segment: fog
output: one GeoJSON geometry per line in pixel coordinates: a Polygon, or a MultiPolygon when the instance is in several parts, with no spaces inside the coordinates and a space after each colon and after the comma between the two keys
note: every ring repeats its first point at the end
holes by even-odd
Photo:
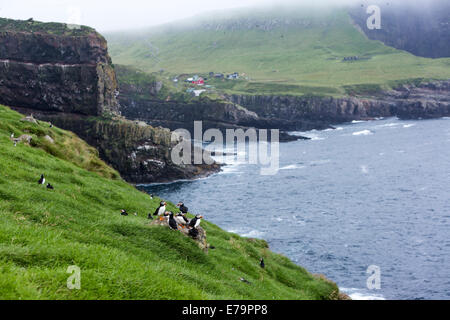
{"type": "Polygon", "coordinates": [[[281,0],[189,0],[152,0],[148,1],[138,0],[119,1],[115,0],[8,0],[0,0],[0,17],[25,20],[31,17],[35,20],[48,22],[52,21],[87,25],[93,27],[102,32],[107,31],[134,29],[157,25],[212,11],[235,8],[273,5],[274,4],[308,4],[312,2],[316,5],[325,5],[369,3],[407,3],[411,5],[414,1],[418,7],[422,7],[431,2],[449,0],[386,0],[382,1],[376,0],[371,1],[363,0],[281,0]]]}

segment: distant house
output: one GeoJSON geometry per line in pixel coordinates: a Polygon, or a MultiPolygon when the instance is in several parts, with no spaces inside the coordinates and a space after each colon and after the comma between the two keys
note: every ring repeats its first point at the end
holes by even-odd
{"type": "Polygon", "coordinates": [[[232,80],[234,80],[239,79],[239,75],[236,71],[235,73],[227,75],[227,79],[232,80]]]}
{"type": "Polygon", "coordinates": [[[204,85],[205,83],[204,79],[200,77],[199,76],[196,80],[194,77],[194,81],[193,79],[192,84],[199,85],[204,85]]]}

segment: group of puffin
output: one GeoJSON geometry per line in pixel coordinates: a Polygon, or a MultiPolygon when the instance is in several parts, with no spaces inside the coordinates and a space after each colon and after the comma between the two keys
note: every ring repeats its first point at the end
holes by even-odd
{"type": "MultiPolygon", "coordinates": [[[[169,227],[174,230],[178,230],[179,227],[184,228],[189,228],[191,234],[196,234],[199,226],[203,218],[204,217],[200,215],[196,215],[193,219],[189,220],[187,217],[188,209],[183,202],[179,202],[176,207],[179,207],[180,211],[179,213],[175,214],[172,212],[166,211],[166,201],[161,201],[159,206],[154,212],[153,216],[158,216],[161,221],[168,219],[169,227]]],[[[148,218],[153,219],[150,213],[148,218]]]]}

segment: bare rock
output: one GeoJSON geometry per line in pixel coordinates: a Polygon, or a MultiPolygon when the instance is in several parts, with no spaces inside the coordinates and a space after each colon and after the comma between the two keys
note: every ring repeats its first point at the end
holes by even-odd
{"type": "MultiPolygon", "coordinates": [[[[206,232],[202,227],[198,227],[197,229],[198,233],[195,237],[191,236],[190,231],[192,229],[190,229],[186,227],[185,228],[179,227],[178,231],[197,242],[198,246],[206,253],[208,252],[209,245],[207,242],[206,236],[206,232]]],[[[152,226],[163,226],[169,228],[168,219],[163,219],[165,220],[156,219],[158,220],[154,220],[149,224],[152,226]]]]}
{"type": "Polygon", "coordinates": [[[36,119],[33,119],[35,118],[31,115],[32,116],[28,116],[21,119],[22,122],[28,122],[36,124],[38,123],[36,119]]]}
{"type": "Polygon", "coordinates": [[[47,134],[44,138],[45,140],[52,144],[54,144],[54,140],[49,136],[47,134]]]}

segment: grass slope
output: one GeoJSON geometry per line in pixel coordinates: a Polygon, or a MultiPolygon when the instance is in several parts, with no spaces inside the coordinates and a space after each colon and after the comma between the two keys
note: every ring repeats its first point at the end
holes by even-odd
{"type": "Polygon", "coordinates": [[[106,34],[114,63],[136,66],[147,72],[154,72],[163,69],[170,74],[219,72],[228,73],[237,72],[246,74],[250,81],[214,81],[213,85],[228,92],[261,93],[317,94],[338,95],[347,93],[344,87],[362,84],[382,85],[387,88],[399,80],[404,81],[418,78],[431,79],[450,78],[450,59],[429,59],[417,57],[411,54],[388,47],[377,41],[371,41],[354,27],[349,16],[344,8],[311,9],[287,8],[229,11],[219,16],[200,16],[188,21],[182,21],[144,31],[106,34]],[[360,56],[362,60],[351,62],[342,62],[343,58],[348,56],[360,56]]]}
{"type": "MultiPolygon", "coordinates": [[[[270,252],[263,240],[247,239],[226,232],[208,222],[202,223],[208,234],[208,241],[217,248],[205,254],[194,241],[166,228],[148,226],[147,213],[153,212],[160,200],[150,200],[148,196],[121,180],[116,173],[97,158],[96,152],[73,134],[50,126],[46,123],[35,124],[19,121],[23,116],[0,105],[0,299],[325,299],[337,297],[337,287],[331,283],[313,276],[283,256],[270,252]],[[66,286],[68,276],[67,269],[71,264],[81,267],[81,290],[69,290],[66,286]],[[33,145],[18,144],[15,148],[9,138],[12,131],[17,137],[25,133],[33,135],[33,145]],[[54,192],[38,185],[37,181],[41,173],[46,174],[47,179],[55,188],[54,192]],[[123,217],[118,214],[123,207],[131,213],[138,212],[138,216],[123,217]],[[262,255],[266,261],[266,269],[262,271],[257,262],[262,255]],[[252,281],[251,285],[239,282],[240,276],[252,281]],[[48,142],[44,135],[50,135],[56,143],[48,142]]],[[[176,210],[171,203],[168,209],[176,210]]]]}

